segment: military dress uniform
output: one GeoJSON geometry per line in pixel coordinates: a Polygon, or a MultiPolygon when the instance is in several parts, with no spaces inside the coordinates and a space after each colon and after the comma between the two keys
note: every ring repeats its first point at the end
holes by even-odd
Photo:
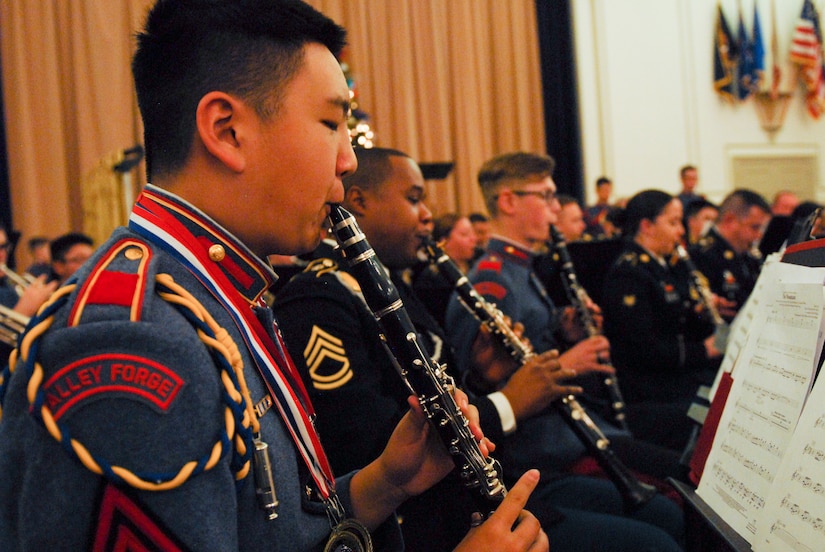
{"type": "MultiPolygon", "coordinates": [[[[574,519],[587,519],[588,515],[598,511],[599,517],[588,522],[592,524],[588,538],[603,539],[586,545],[581,541],[573,541],[573,549],[584,549],[591,545],[593,549],[630,550],[644,549],[648,539],[657,540],[660,527],[677,540],[681,539],[683,529],[680,510],[666,498],[659,495],[628,517],[623,517],[621,498],[612,483],[592,477],[576,476],[568,471],[587,454],[586,448],[556,411],[552,408],[519,423],[517,429],[497,442],[496,457],[503,464],[505,479],[511,481],[533,467],[541,471],[543,485],[534,492],[528,503],[528,508],[535,504],[550,504],[574,519]],[[616,532],[609,532],[611,527],[617,527],[616,532]]],[[[523,247],[494,236],[488,243],[487,250],[467,276],[479,294],[513,320],[524,324],[524,335],[537,353],[559,348],[556,332],[559,326],[557,309],[533,270],[534,254],[523,247]]],[[[455,349],[462,372],[470,371],[471,348],[480,324],[453,296],[447,310],[447,334],[455,349]]],[[[587,409],[592,419],[609,439],[631,440],[628,433],[608,423],[594,411],[587,409]]],[[[588,523],[583,523],[580,530],[568,536],[573,539],[582,538],[588,523]]],[[[655,545],[666,549],[676,543],[655,545]]],[[[586,396],[579,401],[587,408],[586,396]]]]}
{"type": "MultiPolygon", "coordinates": [[[[294,358],[318,413],[318,429],[334,470],[342,473],[366,465],[381,453],[398,421],[408,410],[409,390],[398,373],[381,341],[378,323],[367,307],[357,282],[349,273],[347,263],[333,248],[332,243],[324,242],[315,252],[306,270],[292,278],[277,294],[273,307],[280,320],[287,345],[294,358]]],[[[468,493],[453,475],[419,496],[410,498],[398,510],[407,551],[451,551],[468,532],[474,508],[468,493]]],[[[441,329],[399,274],[393,274],[392,278],[413,324],[420,333],[421,341],[436,362],[453,365],[451,352],[441,329]]],[[[486,436],[496,440],[501,430],[495,409],[485,400],[478,404],[486,436]]]]}
{"type": "MultiPolygon", "coordinates": [[[[164,550],[314,550],[322,548],[331,530],[325,507],[315,497],[326,482],[323,454],[317,441],[302,443],[301,455],[286,426],[302,423],[280,417],[277,403],[294,417],[311,416],[311,406],[302,400],[290,402],[279,397],[290,389],[300,395],[267,308],[260,306],[260,297],[277,278],[268,265],[204,213],[166,191],[147,185],[133,209],[129,228],[119,228],[33,321],[10,377],[5,373],[0,434],[0,550],[69,550],[114,549],[131,541],[164,550]],[[251,467],[253,416],[260,421],[260,439],[267,443],[279,505],[273,520],[258,506],[251,467]],[[275,358],[277,376],[262,374],[255,361],[263,354],[275,358]],[[263,331],[245,332],[243,325],[255,326],[255,319],[263,331]]],[[[376,532],[376,540],[395,550],[401,546],[397,526],[392,519],[376,532]]],[[[337,495],[348,508],[350,475],[337,479],[337,495]]],[[[311,424],[302,426],[312,436],[311,424]]]]}
{"type": "MultiPolygon", "coordinates": [[[[714,227],[696,244],[689,249],[690,256],[698,270],[707,278],[710,289],[713,293],[728,300],[735,301],[737,310],[743,306],[756,284],[761,267],[762,259],[751,251],[738,254],[714,227]]],[[[728,323],[733,317],[724,317],[728,323]]]]}
{"type": "Polygon", "coordinates": [[[620,379],[627,404],[629,424],[635,436],[647,439],[659,427],[664,435],[679,433],[678,440],[686,439],[690,429],[685,413],[700,384],[708,384],[713,381],[716,366],[707,356],[703,340],[713,334],[714,324],[705,314],[697,312],[698,293],[690,287],[690,273],[683,262],[662,264],[635,242],[628,242],[627,248],[608,272],[603,292],[604,333],[611,341],[611,357],[620,379]],[[673,405],[671,416],[637,415],[640,404],[673,405]]]}

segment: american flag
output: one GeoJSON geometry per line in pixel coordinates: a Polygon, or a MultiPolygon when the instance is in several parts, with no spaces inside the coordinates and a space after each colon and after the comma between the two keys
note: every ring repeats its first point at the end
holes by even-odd
{"type": "Polygon", "coordinates": [[[811,0],[805,0],[802,11],[794,32],[790,52],[790,61],[800,66],[800,76],[805,85],[807,92],[806,102],[809,113],[817,120],[825,110],[825,70],[823,69],[822,36],[818,13],[811,0]]]}

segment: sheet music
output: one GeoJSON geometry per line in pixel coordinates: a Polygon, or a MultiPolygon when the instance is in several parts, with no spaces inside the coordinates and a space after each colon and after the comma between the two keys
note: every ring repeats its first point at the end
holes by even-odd
{"type": "MultiPolygon", "coordinates": [[[[791,439],[809,390],[819,350],[824,298],[821,278],[817,283],[797,284],[775,283],[763,286],[760,292],[760,303],[754,314],[748,338],[738,357],[734,380],[697,493],[734,529],[749,542],[754,542],[757,518],[762,510],[785,450],[791,439]]],[[[777,281],[769,275],[769,280],[777,281]]]]}
{"type": "Polygon", "coordinates": [[[754,328],[753,319],[755,315],[761,308],[764,293],[766,289],[771,289],[779,283],[825,283],[825,268],[817,267],[809,267],[779,262],[780,257],[775,253],[768,256],[763,266],[755,287],[748,299],[731,324],[725,355],[719,369],[709,394],[710,400],[714,398],[723,373],[733,373],[739,353],[744,349],[749,336],[754,328]]]}
{"type": "Polygon", "coordinates": [[[757,522],[757,531],[753,546],[755,552],[785,551],[810,552],[822,549],[822,544],[825,540],[825,378],[818,378],[811,393],[775,478],[762,513],[757,522]]]}

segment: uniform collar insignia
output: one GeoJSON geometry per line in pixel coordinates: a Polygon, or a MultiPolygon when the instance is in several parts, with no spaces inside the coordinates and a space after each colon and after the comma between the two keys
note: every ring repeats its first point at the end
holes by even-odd
{"type": "Polygon", "coordinates": [[[204,248],[205,256],[218,265],[225,274],[250,303],[256,302],[260,296],[276,282],[278,277],[273,271],[267,262],[256,255],[230,233],[207,215],[181,198],[149,183],[143,191],[164,208],[167,213],[184,225],[204,248]]]}

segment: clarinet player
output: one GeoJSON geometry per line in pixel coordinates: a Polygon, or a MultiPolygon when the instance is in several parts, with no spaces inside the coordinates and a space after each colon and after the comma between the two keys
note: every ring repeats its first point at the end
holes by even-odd
{"type": "Polygon", "coordinates": [[[715,325],[708,309],[702,308],[701,295],[692,284],[691,270],[674,252],[684,235],[681,201],[659,190],[646,190],[632,197],[621,217],[626,243],[623,252],[608,273],[603,293],[604,331],[612,343],[613,363],[621,377],[623,393],[627,403],[627,420],[635,436],[676,450],[684,449],[693,425],[685,414],[699,386],[712,383],[719,362],[706,340],[713,334],[715,325]]]}
{"type": "MultiPolygon", "coordinates": [[[[523,152],[501,154],[486,162],[479,170],[478,181],[490,214],[492,233],[485,255],[478,260],[468,276],[479,294],[524,328],[524,335],[538,354],[559,349],[561,368],[571,374],[612,373],[600,361],[609,359],[609,341],[603,336],[589,337],[573,343],[584,336],[581,326],[571,319],[563,322],[574,332],[564,332],[561,328],[563,315],[552,302],[531,268],[535,253],[546,241],[560,207],[555,197],[556,187],[552,177],[555,162],[549,156],[523,152]]],[[[681,513],[675,505],[660,495],[626,516],[622,497],[611,481],[574,473],[577,465],[588,458],[585,446],[556,411],[545,408],[535,408],[516,416],[515,424],[498,444],[496,457],[503,463],[505,478],[514,477],[532,467],[540,468],[548,483],[535,492],[532,501],[578,512],[597,513],[622,528],[630,524],[643,526],[635,537],[627,539],[617,536],[607,546],[610,551],[647,549],[638,539],[664,534],[672,549],[677,549],[683,533],[681,513]]],[[[447,332],[457,352],[459,366],[472,393],[488,392],[526,378],[531,366],[526,363],[501,383],[489,372],[479,369],[476,351],[491,336],[479,331],[478,321],[454,298],[447,309],[447,332]]],[[[672,472],[677,471],[678,456],[632,440],[627,433],[612,427],[596,415],[593,419],[613,444],[621,441],[632,452],[621,459],[633,469],[632,460],[655,457],[672,472]]]]}

